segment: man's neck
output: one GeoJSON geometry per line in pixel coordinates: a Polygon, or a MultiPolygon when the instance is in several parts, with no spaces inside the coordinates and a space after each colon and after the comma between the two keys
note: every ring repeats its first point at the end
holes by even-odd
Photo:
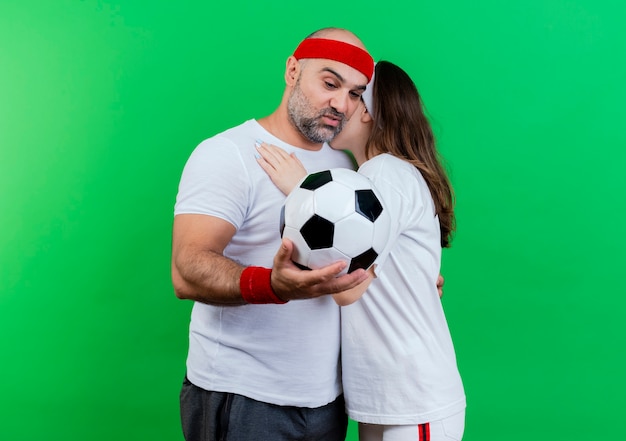
{"type": "Polygon", "coordinates": [[[284,142],[293,146],[307,150],[316,151],[321,149],[323,144],[321,143],[314,143],[303,136],[301,132],[294,127],[289,121],[287,114],[279,108],[274,112],[268,116],[257,120],[258,123],[267,131],[284,142]]]}

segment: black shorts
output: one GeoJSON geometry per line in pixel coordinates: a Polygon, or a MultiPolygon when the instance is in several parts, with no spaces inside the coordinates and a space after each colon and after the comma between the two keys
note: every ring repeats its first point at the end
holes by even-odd
{"type": "Polygon", "coordinates": [[[221,392],[207,391],[194,385],[185,377],[180,395],[180,404],[182,428],[186,441],[345,441],[347,429],[347,417],[345,412],[343,396],[339,397],[333,402],[321,407],[313,408],[275,405],[257,401],[237,394],[221,392]]]}

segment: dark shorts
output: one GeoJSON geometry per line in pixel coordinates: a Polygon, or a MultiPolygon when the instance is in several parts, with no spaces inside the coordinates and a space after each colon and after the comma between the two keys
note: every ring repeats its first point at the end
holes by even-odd
{"type": "Polygon", "coordinates": [[[289,406],[280,406],[257,401],[237,394],[211,391],[207,391],[194,385],[185,377],[180,395],[181,422],[186,441],[345,441],[347,427],[347,417],[345,413],[343,396],[341,396],[333,402],[319,408],[305,408],[289,406]]]}

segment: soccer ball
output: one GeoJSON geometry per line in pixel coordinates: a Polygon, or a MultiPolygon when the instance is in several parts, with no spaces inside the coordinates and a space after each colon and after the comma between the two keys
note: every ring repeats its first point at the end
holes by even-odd
{"type": "Polygon", "coordinates": [[[367,269],[372,265],[387,243],[389,236],[390,221],[388,212],[384,208],[380,195],[368,178],[352,170],[337,168],[310,174],[304,178],[288,196],[281,210],[281,236],[290,239],[294,244],[292,259],[296,265],[303,269],[317,269],[340,260],[347,262],[348,266],[340,275],[349,273],[359,268],[367,269]]]}

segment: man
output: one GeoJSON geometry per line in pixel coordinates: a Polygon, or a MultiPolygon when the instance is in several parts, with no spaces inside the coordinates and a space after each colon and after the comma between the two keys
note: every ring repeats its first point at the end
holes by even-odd
{"type": "Polygon", "coordinates": [[[286,87],[279,107],[270,115],[257,121],[251,120],[206,140],[195,149],[185,166],[177,198],[173,231],[172,278],[177,297],[195,301],[191,320],[187,375],[181,393],[181,416],[186,440],[344,440],[347,422],[341,392],[339,360],[339,309],[329,294],[351,289],[367,279],[363,269],[337,278],[346,263],[339,262],[318,270],[302,271],[291,262],[292,243],[281,240],[278,229],[283,196],[256,162],[256,140],[266,141],[296,153],[309,172],[338,167],[352,167],[345,153],[333,151],[327,144],[340,130],[355,110],[373,72],[373,61],[358,38],[349,31],[329,27],[306,38],[287,61],[285,76],[286,87]]]}

